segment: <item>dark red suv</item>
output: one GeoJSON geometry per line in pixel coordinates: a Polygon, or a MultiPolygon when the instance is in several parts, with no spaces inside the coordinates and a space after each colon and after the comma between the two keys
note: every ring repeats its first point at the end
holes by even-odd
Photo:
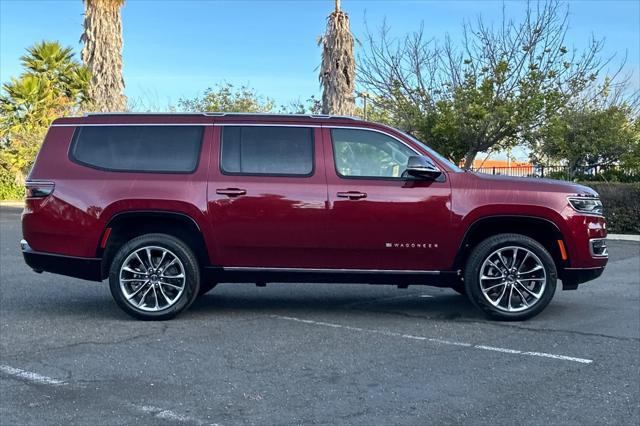
{"type": "Polygon", "coordinates": [[[598,194],[589,188],[568,182],[484,175],[461,170],[414,137],[392,128],[347,117],[267,115],[210,113],[206,114],[111,114],[59,119],[52,124],[27,183],[28,194],[22,219],[24,239],[21,243],[26,263],[37,272],[45,271],[97,281],[108,278],[113,298],[124,311],[140,319],[167,319],[187,308],[196,298],[221,282],[350,282],[399,285],[421,284],[449,287],[468,296],[472,303],[493,318],[520,320],[540,313],[553,298],[558,277],[566,291],[599,276],[607,263],[606,226],[598,194]]]}

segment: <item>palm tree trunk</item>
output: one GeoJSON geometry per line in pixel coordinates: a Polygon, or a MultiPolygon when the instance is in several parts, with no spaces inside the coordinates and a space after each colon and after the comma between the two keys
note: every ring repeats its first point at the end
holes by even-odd
{"type": "Polygon", "coordinates": [[[321,68],[319,78],[323,90],[322,99],[322,110],[323,114],[344,115],[353,115],[355,108],[355,99],[354,95],[355,83],[355,62],[353,48],[354,40],[349,27],[349,19],[346,13],[340,11],[340,0],[336,0],[336,9],[328,18],[326,34],[319,40],[323,47],[321,68]]]}
{"type": "Polygon", "coordinates": [[[82,51],[82,61],[92,74],[89,95],[92,100],[92,109],[101,112],[124,111],[126,107],[126,98],[124,94],[124,81],[122,75],[122,35],[121,10],[124,0],[84,0],[85,6],[84,32],[80,40],[84,43],[82,51]]]}

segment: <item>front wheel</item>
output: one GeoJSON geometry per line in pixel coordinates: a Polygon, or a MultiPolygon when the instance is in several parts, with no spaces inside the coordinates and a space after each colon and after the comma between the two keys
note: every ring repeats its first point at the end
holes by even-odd
{"type": "Polygon", "coordinates": [[[116,254],[110,268],[109,278],[110,290],[114,299],[120,308],[133,317],[144,320],[164,320],[172,318],[192,304],[198,294],[200,285],[199,265],[191,249],[182,241],[172,236],[164,234],[147,234],[135,238],[124,244],[116,254]]]}
{"type": "Polygon", "coordinates": [[[486,239],[474,248],[466,264],[464,276],[466,293],[473,304],[490,317],[503,320],[524,320],[539,314],[550,302],[555,292],[557,279],[557,273],[554,261],[544,246],[531,238],[518,234],[499,234],[486,239]]]}

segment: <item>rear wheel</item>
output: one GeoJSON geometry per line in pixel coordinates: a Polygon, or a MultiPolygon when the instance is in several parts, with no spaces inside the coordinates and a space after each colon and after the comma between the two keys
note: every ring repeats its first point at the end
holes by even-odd
{"type": "Polygon", "coordinates": [[[464,283],[465,282],[456,282],[456,283],[451,285],[450,288],[456,292],[461,295],[466,295],[466,289],[464,283]]]}
{"type": "Polygon", "coordinates": [[[526,236],[518,234],[500,234],[486,239],[474,248],[467,262],[464,275],[466,292],[472,303],[490,317],[505,320],[522,320],[535,316],[547,306],[553,297],[556,288],[557,274],[555,264],[550,254],[540,243],[526,236]]]}
{"type": "Polygon", "coordinates": [[[192,304],[198,294],[200,286],[200,276],[198,262],[191,249],[182,241],[172,236],[164,234],[148,234],[133,239],[123,245],[116,254],[111,265],[109,279],[112,296],[121,309],[136,318],[146,320],[163,320],[172,318],[192,304]]]}

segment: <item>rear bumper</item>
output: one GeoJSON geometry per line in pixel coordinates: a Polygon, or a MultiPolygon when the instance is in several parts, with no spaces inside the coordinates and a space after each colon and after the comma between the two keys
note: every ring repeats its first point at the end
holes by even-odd
{"type": "Polygon", "coordinates": [[[602,275],[605,267],[582,268],[565,268],[562,272],[560,277],[562,281],[564,290],[572,290],[577,288],[579,284],[587,282],[595,279],[602,275]]]}
{"type": "Polygon", "coordinates": [[[46,253],[33,251],[26,241],[22,239],[21,246],[25,263],[35,271],[40,273],[44,271],[92,281],[102,281],[102,263],[100,258],[89,258],[77,257],[46,253]]]}

